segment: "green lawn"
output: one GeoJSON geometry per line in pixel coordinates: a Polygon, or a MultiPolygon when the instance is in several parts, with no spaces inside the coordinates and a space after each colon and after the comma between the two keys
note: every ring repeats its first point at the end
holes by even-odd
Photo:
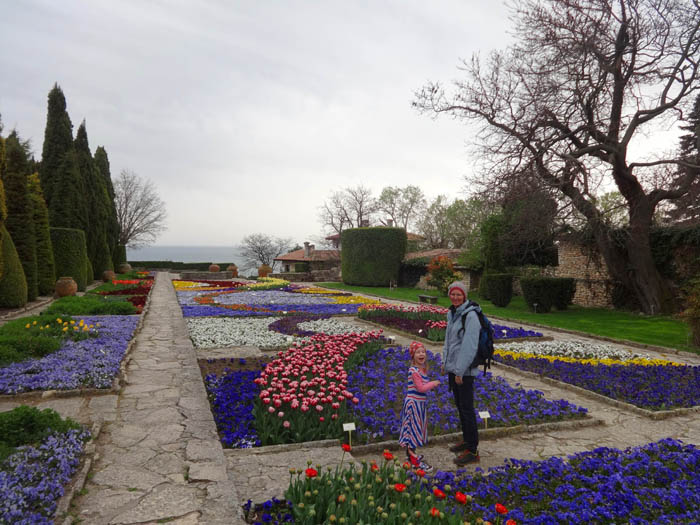
{"type": "MultiPolygon", "coordinates": [[[[687,324],[670,316],[648,316],[622,311],[597,308],[586,308],[578,306],[571,306],[565,311],[558,311],[554,309],[548,314],[535,314],[528,309],[522,296],[514,296],[510,304],[504,308],[498,307],[486,300],[481,300],[477,294],[470,292],[470,299],[477,301],[487,315],[514,322],[530,323],[588,333],[617,339],[678,349],[700,354],[700,349],[690,345],[690,333],[687,324]]],[[[439,295],[434,291],[424,291],[411,288],[364,287],[346,285],[342,283],[315,283],[319,286],[341,290],[345,290],[397,300],[418,301],[418,295],[439,295]]],[[[444,296],[438,298],[438,304],[445,307],[450,305],[449,299],[444,296]]]]}

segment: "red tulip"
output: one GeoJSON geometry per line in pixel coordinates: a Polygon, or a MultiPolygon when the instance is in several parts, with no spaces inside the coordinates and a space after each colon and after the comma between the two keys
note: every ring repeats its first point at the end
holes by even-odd
{"type": "Polygon", "coordinates": [[[342,447],[345,452],[350,452],[351,450],[351,446],[348,444],[344,444],[346,443],[342,444],[342,447]]]}
{"type": "Polygon", "coordinates": [[[307,477],[309,478],[313,478],[317,476],[319,472],[312,468],[307,468],[305,471],[307,477]]]}
{"type": "Polygon", "coordinates": [[[503,505],[499,503],[496,503],[495,505],[495,509],[497,513],[503,515],[507,513],[508,512],[507,508],[503,505]]]}
{"type": "Polygon", "coordinates": [[[404,490],[408,487],[406,485],[401,483],[397,483],[394,487],[396,491],[400,493],[406,491],[404,490]]]}
{"type": "Polygon", "coordinates": [[[456,501],[461,504],[466,504],[467,500],[467,496],[463,493],[459,492],[456,492],[455,497],[456,501]]]}
{"type": "Polygon", "coordinates": [[[418,469],[414,472],[420,477],[424,477],[426,473],[425,471],[421,469],[418,469]]]}
{"type": "Polygon", "coordinates": [[[506,521],[505,525],[517,525],[516,521],[512,519],[510,519],[506,521]]]}
{"type": "Polygon", "coordinates": [[[439,517],[440,513],[440,512],[437,508],[433,507],[430,511],[430,515],[433,517],[439,517]]]}
{"type": "Polygon", "coordinates": [[[446,495],[443,491],[436,487],[433,489],[433,493],[436,498],[440,500],[444,499],[446,496],[446,495]]]}
{"type": "Polygon", "coordinates": [[[394,458],[393,454],[387,450],[384,450],[383,455],[384,459],[388,461],[393,460],[394,458]]]}

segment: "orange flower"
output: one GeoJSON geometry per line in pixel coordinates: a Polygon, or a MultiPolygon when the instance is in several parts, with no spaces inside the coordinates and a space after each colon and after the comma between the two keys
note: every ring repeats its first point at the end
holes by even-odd
{"type": "Polygon", "coordinates": [[[351,446],[348,444],[344,444],[346,443],[342,444],[342,449],[346,452],[350,452],[351,450],[351,446]]]}
{"type": "Polygon", "coordinates": [[[432,507],[430,511],[430,515],[433,517],[439,517],[440,513],[440,512],[436,507],[432,507]]]}
{"type": "Polygon", "coordinates": [[[312,468],[307,468],[305,471],[307,477],[309,478],[313,478],[317,476],[318,475],[318,471],[312,468]]]}
{"type": "Polygon", "coordinates": [[[400,493],[406,491],[404,490],[408,487],[406,485],[401,483],[397,483],[394,487],[396,491],[400,493]]]}
{"type": "Polygon", "coordinates": [[[418,469],[414,472],[420,477],[424,477],[426,473],[425,471],[421,469],[418,469]]]}
{"type": "Polygon", "coordinates": [[[496,503],[495,505],[495,509],[497,513],[503,515],[507,513],[508,512],[507,508],[503,505],[499,503],[496,503]]]}
{"type": "Polygon", "coordinates": [[[384,456],[385,460],[390,461],[394,459],[394,457],[392,453],[387,450],[384,450],[383,454],[383,458],[384,456]]]}
{"type": "Polygon", "coordinates": [[[411,467],[411,466],[410,462],[407,461],[403,463],[402,466],[405,470],[409,470],[411,467]]]}
{"type": "Polygon", "coordinates": [[[467,500],[467,496],[465,494],[458,491],[457,493],[456,491],[455,497],[456,501],[461,504],[466,504],[467,500]]]}
{"type": "Polygon", "coordinates": [[[505,525],[517,525],[516,521],[512,519],[510,519],[506,521],[505,525]]]}
{"type": "Polygon", "coordinates": [[[443,491],[436,487],[433,489],[433,493],[436,498],[441,500],[445,498],[447,496],[446,495],[443,491]]]}

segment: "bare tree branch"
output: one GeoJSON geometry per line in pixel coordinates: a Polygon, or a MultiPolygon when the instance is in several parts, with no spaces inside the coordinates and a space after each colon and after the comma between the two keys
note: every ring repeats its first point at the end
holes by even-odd
{"type": "Polygon", "coordinates": [[[165,221],[167,217],[165,204],[158,195],[155,187],[152,182],[141,178],[134,171],[124,169],[114,183],[116,213],[120,228],[119,243],[134,248],[152,244],[157,238],[159,234],[166,230],[165,221]]]}

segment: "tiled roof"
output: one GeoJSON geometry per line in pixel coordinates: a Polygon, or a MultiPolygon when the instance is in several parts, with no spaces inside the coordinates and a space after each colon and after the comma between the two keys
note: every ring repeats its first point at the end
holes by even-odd
{"type": "Polygon", "coordinates": [[[276,261],[301,262],[340,260],[340,252],[337,250],[313,250],[310,256],[305,256],[305,250],[302,248],[285,254],[274,259],[276,261]]]}
{"type": "Polygon", "coordinates": [[[408,260],[420,258],[424,257],[430,259],[439,256],[445,256],[449,257],[453,261],[457,259],[462,250],[458,249],[433,249],[431,250],[422,251],[416,252],[410,252],[405,255],[404,260],[408,260]]]}
{"type": "MultiPolygon", "coordinates": [[[[425,238],[421,235],[409,232],[407,234],[407,240],[410,241],[415,241],[424,240],[425,238]]],[[[340,239],[341,234],[336,234],[325,237],[326,240],[336,240],[340,239]]]]}

